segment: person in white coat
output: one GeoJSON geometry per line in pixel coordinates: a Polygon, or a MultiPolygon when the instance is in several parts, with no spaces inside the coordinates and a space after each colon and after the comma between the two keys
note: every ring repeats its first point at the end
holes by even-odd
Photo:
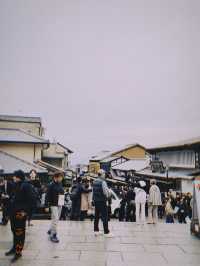
{"type": "Polygon", "coordinates": [[[143,181],[139,181],[138,185],[139,186],[135,188],[135,195],[136,213],[136,222],[139,226],[139,224],[144,224],[145,222],[145,209],[146,199],[147,197],[146,193],[144,189],[146,185],[147,184],[143,181]]]}
{"type": "Polygon", "coordinates": [[[159,188],[156,184],[156,179],[155,181],[154,179],[150,181],[150,187],[151,185],[149,192],[148,209],[148,213],[149,219],[148,224],[156,224],[158,220],[158,206],[162,205],[161,197],[161,193],[159,188]]]}

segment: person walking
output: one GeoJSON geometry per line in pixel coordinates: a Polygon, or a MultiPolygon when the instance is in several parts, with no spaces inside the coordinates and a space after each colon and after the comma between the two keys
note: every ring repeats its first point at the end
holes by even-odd
{"type": "Polygon", "coordinates": [[[11,261],[12,263],[16,261],[22,256],[22,252],[24,245],[25,241],[25,237],[26,225],[27,215],[32,204],[34,204],[35,199],[32,187],[29,182],[25,181],[25,175],[23,171],[19,170],[14,172],[14,177],[13,177],[15,185],[14,187],[14,191],[11,198],[10,205],[9,214],[10,212],[10,218],[11,230],[13,234],[13,245],[11,249],[7,252],[4,254],[7,256],[14,255],[13,259],[11,261]]]}
{"type": "Polygon", "coordinates": [[[136,213],[136,222],[139,226],[139,224],[144,224],[145,222],[145,210],[146,198],[147,196],[145,191],[144,188],[146,185],[147,184],[143,181],[139,181],[138,185],[139,186],[135,188],[135,195],[136,213]]]}
{"type": "Polygon", "coordinates": [[[35,196],[37,200],[36,199],[36,204],[35,206],[31,206],[30,210],[28,214],[28,226],[33,226],[33,224],[31,222],[33,215],[37,208],[41,203],[41,185],[40,181],[37,177],[37,173],[36,170],[32,169],[29,174],[29,181],[32,186],[33,186],[33,190],[35,194],[35,196]]]}
{"type": "Polygon", "coordinates": [[[135,211],[136,213],[135,201],[135,197],[134,186],[132,185],[131,184],[127,192],[126,197],[126,222],[135,222],[136,220],[136,215],[135,211]]]}
{"type": "Polygon", "coordinates": [[[7,180],[3,177],[0,177],[0,200],[2,208],[2,220],[0,224],[1,225],[7,225],[9,218],[9,208],[11,196],[13,192],[13,182],[7,180]]]}
{"type": "Polygon", "coordinates": [[[161,197],[161,193],[159,188],[156,184],[156,179],[155,181],[154,179],[150,181],[149,199],[148,200],[148,213],[149,219],[148,224],[156,224],[158,220],[158,206],[162,205],[161,197]]]}
{"type": "Polygon", "coordinates": [[[110,232],[109,228],[108,227],[108,214],[107,201],[110,196],[110,192],[106,182],[105,179],[105,171],[101,169],[98,172],[98,177],[93,183],[93,202],[95,209],[94,228],[94,232],[95,236],[101,235],[100,231],[99,230],[99,221],[100,217],[101,217],[103,224],[104,232],[104,236],[107,237],[113,237],[113,236],[110,232]]]}
{"type": "Polygon", "coordinates": [[[125,187],[123,190],[122,188],[122,191],[120,195],[121,197],[119,212],[119,221],[122,222],[125,220],[126,210],[126,194],[127,192],[125,187]]]}
{"type": "MultiPolygon", "coordinates": [[[[59,241],[58,237],[57,236],[57,227],[61,213],[62,207],[64,204],[64,190],[62,184],[63,177],[64,177],[62,172],[56,172],[53,177],[53,181],[51,183],[48,187],[46,197],[46,206],[50,206],[51,214],[51,223],[50,228],[47,233],[50,235],[50,240],[54,243],[58,243],[59,241]]],[[[50,208],[46,208],[46,212],[48,212],[50,208]]]]}

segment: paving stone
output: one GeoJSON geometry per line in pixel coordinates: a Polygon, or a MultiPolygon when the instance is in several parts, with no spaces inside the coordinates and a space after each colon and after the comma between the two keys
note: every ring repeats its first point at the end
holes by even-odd
{"type": "Polygon", "coordinates": [[[166,259],[169,264],[173,263],[185,265],[188,265],[194,263],[192,264],[197,264],[197,262],[199,266],[200,264],[200,255],[188,254],[183,255],[177,254],[173,254],[172,256],[168,256],[164,255],[166,259]]]}
{"type": "Polygon", "coordinates": [[[75,261],[59,260],[53,260],[55,261],[50,261],[49,265],[47,266],[107,266],[106,263],[107,262],[101,261],[102,262],[98,261],[97,262],[91,261],[75,261]]]}
{"type": "Polygon", "coordinates": [[[135,244],[121,244],[120,246],[120,250],[123,252],[139,252],[141,253],[145,251],[143,245],[135,244]]]}
{"type": "Polygon", "coordinates": [[[11,248],[12,244],[12,242],[10,241],[0,241],[0,250],[2,250],[3,248],[3,250],[11,248]]]}
{"type": "Polygon", "coordinates": [[[146,264],[147,263],[153,263],[154,265],[167,264],[167,260],[160,254],[155,254],[141,253],[123,252],[122,255],[124,261],[131,261],[138,265],[140,265],[140,263],[146,264]]]}
{"type": "Polygon", "coordinates": [[[6,258],[2,259],[0,257],[0,266],[10,266],[10,259],[4,259],[6,258]]]}
{"type": "Polygon", "coordinates": [[[200,256],[200,244],[199,246],[197,245],[187,245],[181,244],[179,245],[180,249],[181,249],[185,252],[183,253],[194,254],[199,254],[200,256]]]}
{"type": "Polygon", "coordinates": [[[85,251],[104,251],[105,249],[104,243],[70,243],[72,244],[68,244],[66,248],[68,250],[85,251]]]}
{"type": "Polygon", "coordinates": [[[119,252],[121,251],[121,245],[119,243],[115,243],[109,242],[107,243],[105,243],[105,249],[106,251],[119,252]]]}
{"type": "MultiPolygon", "coordinates": [[[[14,265],[19,266],[61,266],[121,266],[164,266],[168,265],[173,266],[200,266],[200,240],[191,235],[189,229],[188,225],[183,225],[177,224],[169,225],[162,223],[155,225],[136,226],[136,223],[131,223],[119,222],[114,220],[110,222],[110,228],[115,238],[95,237],[93,231],[93,224],[89,221],[81,222],[63,221],[59,222],[58,230],[59,232],[60,243],[56,244],[49,241],[46,233],[49,227],[50,221],[33,221],[34,227],[27,228],[26,241],[23,253],[23,258],[14,265]]],[[[5,227],[0,227],[0,266],[5,266],[10,265],[10,260],[3,255],[11,246],[12,236],[9,225],[5,227]]]]}
{"type": "Polygon", "coordinates": [[[122,261],[122,257],[120,252],[93,252],[83,251],[82,253],[81,251],[80,261],[95,261],[93,262],[100,261],[111,261],[120,262],[122,261]]]}
{"type": "Polygon", "coordinates": [[[36,258],[37,259],[43,259],[47,258],[50,259],[71,260],[79,260],[80,258],[80,252],[78,251],[53,251],[49,252],[44,250],[45,251],[40,251],[36,258]]]}
{"type": "Polygon", "coordinates": [[[175,245],[144,245],[144,248],[145,252],[152,253],[160,253],[168,255],[175,253],[176,254],[184,254],[183,248],[182,250],[179,246],[175,245]]]}
{"type": "Polygon", "coordinates": [[[121,237],[121,243],[124,244],[143,244],[147,243],[146,244],[148,243],[153,244],[157,244],[157,241],[155,239],[151,238],[144,238],[144,240],[141,236],[141,238],[131,237],[121,237]]]}

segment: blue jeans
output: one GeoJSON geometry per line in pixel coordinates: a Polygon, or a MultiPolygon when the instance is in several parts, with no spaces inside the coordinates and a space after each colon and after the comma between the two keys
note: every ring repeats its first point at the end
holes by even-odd
{"type": "Polygon", "coordinates": [[[168,214],[167,216],[166,214],[166,223],[174,223],[174,220],[173,215],[168,214]]]}

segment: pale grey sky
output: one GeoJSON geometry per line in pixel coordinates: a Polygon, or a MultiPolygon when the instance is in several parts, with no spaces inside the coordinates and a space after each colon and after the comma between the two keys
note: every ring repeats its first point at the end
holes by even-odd
{"type": "Polygon", "coordinates": [[[151,146],[172,141],[200,135],[200,114],[199,110],[200,82],[200,1],[196,0],[111,0],[53,0],[18,0],[14,1],[0,0],[0,114],[37,115],[42,116],[48,137],[55,138],[75,151],[74,162],[87,162],[88,157],[104,149],[110,149],[132,143],[139,142],[144,145],[151,146]]]}

